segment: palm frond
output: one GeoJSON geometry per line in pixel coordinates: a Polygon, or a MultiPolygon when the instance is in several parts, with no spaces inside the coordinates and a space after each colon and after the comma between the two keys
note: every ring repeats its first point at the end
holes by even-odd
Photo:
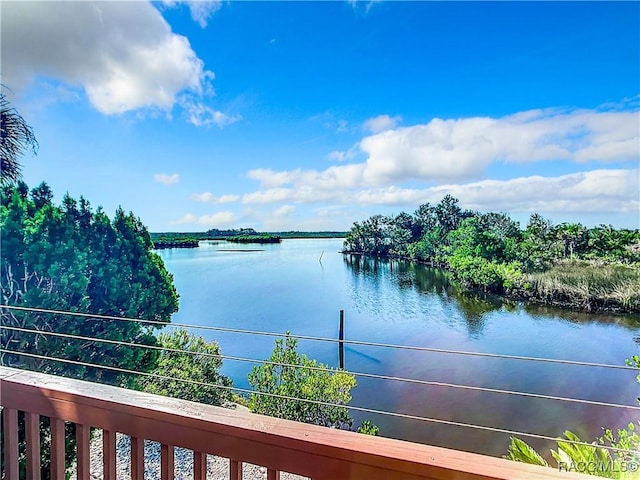
{"type": "Polygon", "coordinates": [[[36,155],[38,144],[32,129],[25,121],[21,115],[11,106],[4,93],[0,93],[0,154],[1,158],[0,173],[0,180],[3,185],[17,181],[21,176],[21,166],[18,159],[28,150],[31,150],[36,155]]]}

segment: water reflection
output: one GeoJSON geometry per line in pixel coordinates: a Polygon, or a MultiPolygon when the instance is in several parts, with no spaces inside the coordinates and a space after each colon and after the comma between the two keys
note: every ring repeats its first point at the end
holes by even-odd
{"type": "MultiPolygon", "coordinates": [[[[456,317],[461,317],[465,321],[468,334],[473,337],[481,336],[484,327],[486,314],[502,308],[504,304],[502,300],[494,296],[477,294],[471,295],[462,293],[452,280],[448,272],[444,270],[411,263],[406,261],[375,258],[349,254],[343,256],[343,260],[353,274],[356,280],[360,277],[368,280],[363,288],[367,289],[371,282],[376,284],[382,281],[389,281],[401,291],[412,290],[422,295],[429,294],[435,295],[443,306],[444,311],[449,312],[449,321],[456,317]]],[[[369,300],[373,302],[378,301],[360,289],[353,292],[360,302],[369,300]]],[[[403,303],[402,308],[405,312],[410,305],[403,303]]]]}
{"type": "Polygon", "coordinates": [[[474,336],[481,335],[487,314],[496,311],[516,312],[521,309],[534,318],[546,319],[552,317],[575,323],[591,323],[606,324],[611,323],[633,329],[640,327],[640,315],[634,314],[619,315],[605,312],[597,314],[592,314],[562,309],[544,305],[528,304],[507,300],[494,295],[480,293],[464,292],[459,288],[445,270],[412,263],[407,261],[376,258],[359,255],[345,254],[342,259],[357,280],[359,277],[366,278],[368,282],[390,281],[401,290],[412,289],[422,294],[436,294],[442,303],[456,310],[466,321],[469,334],[474,336]]]}
{"type": "MultiPolygon", "coordinates": [[[[174,322],[280,332],[338,338],[338,311],[345,309],[345,339],[390,344],[536,357],[557,358],[621,365],[640,348],[632,339],[640,333],[640,319],[627,316],[587,315],[543,307],[527,306],[489,296],[468,296],[457,290],[445,271],[401,261],[392,261],[337,254],[342,240],[287,240],[255,254],[219,252],[217,246],[203,245],[197,249],[161,251],[181,296],[180,310],[174,317],[174,322]]],[[[635,372],[525,361],[347,344],[344,363],[349,370],[391,376],[503,389],[635,405],[638,394],[635,372]]],[[[556,436],[569,427],[591,439],[601,434],[603,426],[620,427],[632,420],[630,411],[610,408],[588,408],[571,403],[476,392],[361,377],[353,393],[352,405],[556,436]]],[[[383,435],[495,455],[505,454],[509,436],[362,413],[380,426],[383,435]]],[[[197,331],[220,344],[223,354],[261,359],[269,357],[273,348],[273,338],[217,332],[197,331]]],[[[338,349],[335,343],[300,341],[300,351],[325,364],[338,366],[338,349]]],[[[225,361],[222,370],[240,387],[246,387],[250,363],[225,361]]],[[[542,451],[549,451],[550,443],[534,444],[542,451]]]]}

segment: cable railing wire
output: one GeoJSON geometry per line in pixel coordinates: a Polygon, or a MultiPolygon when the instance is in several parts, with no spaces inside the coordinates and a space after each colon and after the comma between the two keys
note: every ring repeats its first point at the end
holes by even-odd
{"type": "MultiPolygon", "coordinates": [[[[621,370],[636,370],[636,367],[625,365],[619,365],[561,359],[555,359],[481,352],[477,352],[408,345],[390,344],[357,340],[345,340],[323,337],[305,335],[291,334],[290,336],[301,340],[320,341],[350,345],[366,346],[428,352],[515,360],[530,361],[592,367],[616,369],[621,370]]],[[[38,313],[73,316],[77,316],[90,319],[123,321],[152,324],[161,327],[172,327],[254,335],[282,338],[285,334],[279,333],[221,327],[189,324],[150,320],[95,314],[28,307],[16,306],[0,304],[0,308],[38,313]]]]}
{"type": "MultiPolygon", "coordinates": [[[[308,365],[298,365],[257,359],[204,352],[197,352],[155,345],[150,345],[92,337],[56,332],[0,325],[0,329],[40,335],[45,335],[91,342],[97,342],[176,353],[182,353],[191,355],[257,364],[264,364],[294,368],[300,368],[318,371],[326,371],[328,368],[308,365]]],[[[452,388],[489,393],[512,395],[549,400],[560,401],[604,407],[620,408],[630,410],[640,410],[640,406],[636,406],[606,402],[525,392],[476,386],[464,385],[394,376],[344,370],[345,373],[359,377],[402,382],[422,385],[452,388]]]]}
{"type": "Polygon", "coordinates": [[[104,369],[126,374],[139,375],[167,380],[179,381],[195,385],[218,388],[254,395],[261,395],[291,401],[297,401],[330,407],[344,408],[355,411],[374,414],[447,425],[486,431],[555,442],[560,440],[564,443],[601,448],[625,454],[638,455],[637,451],[601,444],[596,444],[525,432],[500,428],[421,416],[409,414],[334,403],[317,400],[294,397],[266,392],[262,392],[243,388],[197,381],[189,379],[181,379],[148,372],[143,372],[105,365],[94,364],[86,362],[52,357],[31,353],[8,350],[0,347],[0,353],[6,353],[59,362],[86,367],[104,369]]]}

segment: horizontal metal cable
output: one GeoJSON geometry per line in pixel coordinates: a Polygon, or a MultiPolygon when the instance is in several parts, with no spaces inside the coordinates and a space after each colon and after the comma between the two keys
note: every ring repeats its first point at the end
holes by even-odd
{"type": "MultiPolygon", "coordinates": [[[[377,379],[403,382],[423,385],[453,388],[491,393],[505,394],[550,400],[561,401],[597,406],[619,408],[631,410],[640,410],[640,406],[636,406],[558,396],[483,387],[424,380],[344,370],[344,372],[355,376],[377,379]]],[[[103,343],[178,353],[230,360],[255,364],[267,364],[277,366],[323,371],[329,368],[315,366],[290,364],[250,358],[190,351],[153,345],[148,345],[129,342],[48,331],[27,329],[19,327],[13,327],[0,325],[0,329],[23,332],[32,334],[45,335],[93,342],[95,341],[103,343]]]]}
{"type": "MultiPolygon", "coordinates": [[[[532,361],[560,364],[628,370],[637,370],[634,366],[607,364],[600,363],[547,358],[465,351],[406,345],[391,344],[354,340],[344,340],[322,337],[304,335],[290,334],[290,336],[303,340],[320,341],[350,345],[368,346],[386,348],[462,355],[515,360],[532,361]]],[[[285,335],[281,333],[198,325],[130,318],[104,315],[26,307],[6,305],[0,304],[0,308],[34,312],[39,313],[75,316],[92,319],[123,321],[152,324],[161,327],[176,327],[233,333],[275,337],[281,338],[285,335]]]]}
{"type": "Polygon", "coordinates": [[[622,453],[637,455],[638,452],[611,446],[567,440],[561,438],[486,426],[420,416],[396,412],[332,403],[319,400],[306,399],[265,392],[261,392],[242,388],[203,382],[187,379],[182,379],[110,366],[93,364],[86,362],[50,357],[42,355],[8,350],[0,347],[0,353],[6,353],[59,362],[86,367],[104,369],[121,373],[151,377],[167,380],[178,381],[201,386],[218,388],[245,393],[252,395],[260,395],[292,401],[298,401],[322,406],[342,408],[362,412],[396,417],[407,419],[467,428],[524,437],[550,441],[560,441],[571,444],[602,448],[622,453]]]}

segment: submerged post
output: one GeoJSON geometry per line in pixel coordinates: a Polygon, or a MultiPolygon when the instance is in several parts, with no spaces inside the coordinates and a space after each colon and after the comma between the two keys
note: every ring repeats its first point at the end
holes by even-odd
{"type": "Polygon", "coordinates": [[[340,310],[339,336],[339,361],[340,369],[344,369],[344,310],[340,310]]]}

